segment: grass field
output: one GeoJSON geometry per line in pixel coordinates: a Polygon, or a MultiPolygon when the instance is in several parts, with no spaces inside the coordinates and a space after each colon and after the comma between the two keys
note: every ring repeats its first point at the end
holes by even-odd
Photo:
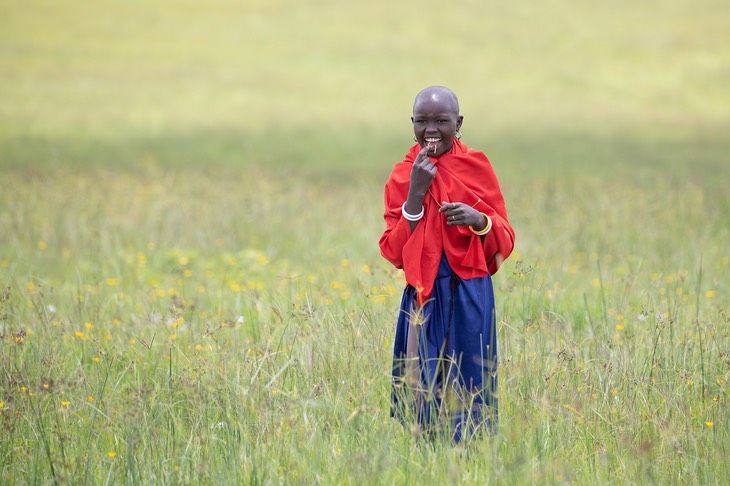
{"type": "Polygon", "coordinates": [[[576,2],[552,0],[535,4],[467,0],[451,6],[438,2],[233,1],[193,2],[49,2],[0,2],[0,476],[4,484],[202,483],[207,484],[727,484],[730,479],[730,159],[730,33],[730,10],[722,1],[576,2]],[[423,441],[389,418],[390,366],[395,317],[404,278],[381,258],[376,244],[382,230],[382,184],[412,143],[409,116],[414,94],[431,83],[449,85],[460,95],[465,142],[488,153],[501,182],[517,241],[515,253],[496,276],[500,373],[500,431],[495,437],[461,444],[423,441]]]}

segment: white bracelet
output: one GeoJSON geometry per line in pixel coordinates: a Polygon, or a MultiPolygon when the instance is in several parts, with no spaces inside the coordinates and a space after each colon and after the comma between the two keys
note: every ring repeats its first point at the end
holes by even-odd
{"type": "Polygon", "coordinates": [[[424,207],[422,206],[421,210],[417,215],[413,215],[407,212],[405,208],[406,204],[405,201],[402,207],[402,211],[403,217],[407,220],[412,222],[416,222],[423,218],[425,211],[424,207]]]}

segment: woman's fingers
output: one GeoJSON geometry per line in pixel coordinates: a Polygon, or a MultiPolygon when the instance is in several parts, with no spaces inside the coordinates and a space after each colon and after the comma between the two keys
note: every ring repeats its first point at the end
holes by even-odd
{"type": "Polygon", "coordinates": [[[446,212],[448,216],[454,215],[462,210],[463,204],[456,202],[452,202],[442,201],[441,207],[439,209],[440,212],[446,212]]]}
{"type": "Polygon", "coordinates": [[[472,226],[480,223],[480,213],[475,209],[467,205],[460,202],[451,202],[443,201],[439,210],[445,217],[449,226],[472,226]]]}

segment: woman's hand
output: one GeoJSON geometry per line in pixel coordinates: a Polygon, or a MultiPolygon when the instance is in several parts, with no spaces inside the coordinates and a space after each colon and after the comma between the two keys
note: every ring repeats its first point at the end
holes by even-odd
{"type": "MultiPolygon", "coordinates": [[[[410,214],[419,214],[424,204],[425,195],[433,181],[438,171],[427,155],[428,147],[424,147],[417,156],[413,164],[410,177],[409,193],[404,208],[410,214]]],[[[419,221],[409,221],[411,231],[414,231],[419,221]]]]}
{"type": "Polygon", "coordinates": [[[436,167],[427,155],[428,147],[424,147],[416,157],[411,170],[409,194],[409,200],[411,195],[417,198],[424,198],[437,173],[436,167]]]}
{"type": "Polygon", "coordinates": [[[448,226],[470,226],[477,232],[485,229],[487,225],[487,221],[483,214],[470,206],[460,202],[448,202],[444,201],[439,211],[446,217],[448,226]]]}

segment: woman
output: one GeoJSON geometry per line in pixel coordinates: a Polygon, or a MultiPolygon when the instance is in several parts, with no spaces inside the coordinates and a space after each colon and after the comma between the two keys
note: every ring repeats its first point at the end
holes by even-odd
{"type": "Polygon", "coordinates": [[[434,86],[422,90],[415,98],[412,120],[416,142],[402,162],[396,164],[385,186],[385,213],[386,229],[379,241],[381,254],[395,266],[404,270],[407,283],[402,299],[395,337],[393,371],[392,414],[403,421],[411,414],[429,434],[445,423],[452,423],[451,435],[457,442],[467,432],[472,433],[486,427],[491,431],[496,424],[497,410],[496,386],[497,376],[496,319],[491,277],[513,250],[514,232],[509,224],[499,184],[489,161],[483,153],[470,149],[459,140],[462,121],[457,96],[449,88],[434,86]]]}

